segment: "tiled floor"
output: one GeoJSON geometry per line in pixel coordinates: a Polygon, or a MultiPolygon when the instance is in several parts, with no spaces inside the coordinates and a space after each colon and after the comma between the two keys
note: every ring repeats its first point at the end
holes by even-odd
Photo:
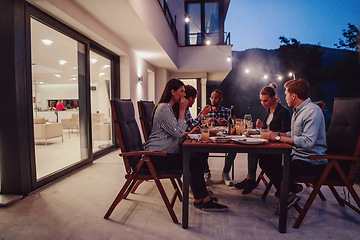
{"type": "MultiPolygon", "coordinates": [[[[278,218],[273,214],[277,203],[273,195],[273,190],[264,202],[260,197],[265,187],[261,184],[250,194],[245,196],[241,195],[241,191],[218,183],[223,163],[223,158],[211,159],[210,164],[214,181],[210,188],[218,198],[220,202],[229,206],[229,212],[219,213],[207,213],[190,206],[189,229],[182,229],[180,224],[173,224],[153,182],[142,183],[136,194],[131,194],[128,200],[122,201],[114,211],[109,220],[102,219],[104,215],[124,181],[124,169],[121,160],[115,152],[96,161],[91,165],[59,181],[36,192],[6,208],[0,208],[0,239],[56,239],[96,239],[107,240],[124,239],[128,240],[137,239],[218,239],[334,239],[357,239],[360,234],[360,216],[346,207],[340,207],[334,199],[329,190],[324,187],[323,192],[328,199],[325,203],[317,199],[299,229],[291,228],[297,214],[294,209],[289,209],[288,226],[288,234],[280,234],[277,230],[278,218]]],[[[246,175],[246,154],[238,154],[235,165],[235,177],[238,182],[246,175]]],[[[181,205],[178,201],[175,205],[176,214],[181,222],[181,205]]],[[[305,189],[301,194],[302,198],[301,204],[309,193],[309,189],[305,189]]],[[[360,192],[359,185],[356,190],[360,192]]],[[[166,187],[171,187],[166,183],[166,187]]]]}

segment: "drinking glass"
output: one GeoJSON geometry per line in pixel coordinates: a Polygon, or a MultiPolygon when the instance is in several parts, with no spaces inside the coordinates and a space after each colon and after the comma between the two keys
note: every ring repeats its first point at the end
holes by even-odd
{"type": "Polygon", "coordinates": [[[244,117],[244,119],[246,126],[247,129],[252,129],[253,127],[252,117],[251,114],[245,114],[244,117]]]}
{"type": "Polygon", "coordinates": [[[236,119],[236,124],[235,126],[236,130],[236,134],[239,135],[243,135],[243,134],[245,130],[245,124],[244,119],[236,119]]]}
{"type": "Polygon", "coordinates": [[[267,129],[260,129],[260,137],[263,139],[267,139],[265,140],[269,139],[270,133],[271,131],[267,129]]]}
{"type": "Polygon", "coordinates": [[[209,141],[209,135],[210,129],[208,128],[202,128],[201,131],[201,140],[205,142],[209,141]]]}

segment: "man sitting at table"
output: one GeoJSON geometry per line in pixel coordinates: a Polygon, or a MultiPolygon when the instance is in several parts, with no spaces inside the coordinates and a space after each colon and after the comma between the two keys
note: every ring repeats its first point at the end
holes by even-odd
{"type": "MultiPolygon", "coordinates": [[[[269,139],[272,141],[278,141],[287,143],[293,145],[293,149],[291,154],[290,171],[290,179],[297,176],[312,175],[320,175],[324,168],[324,166],[327,162],[327,159],[317,160],[310,160],[307,156],[314,155],[324,155],[327,148],[326,141],[325,123],[322,111],[317,105],[313,103],[309,97],[309,85],[307,81],[300,79],[298,80],[290,80],[284,84],[286,97],[285,98],[287,105],[294,108],[291,123],[291,131],[286,133],[271,132],[269,139]]],[[[275,196],[280,196],[280,185],[282,178],[282,159],[278,157],[276,158],[270,156],[259,160],[259,164],[266,174],[271,180],[277,190],[275,196]]],[[[288,201],[288,208],[294,205],[300,198],[295,194],[302,191],[302,185],[290,181],[289,186],[290,195],[288,201]]],[[[275,210],[275,214],[279,214],[279,207],[275,210]]]]}
{"type": "MultiPolygon", "coordinates": [[[[210,101],[211,105],[206,105],[202,110],[196,119],[194,119],[192,126],[193,127],[201,124],[204,119],[208,126],[223,126],[227,124],[227,120],[230,114],[230,109],[225,107],[221,106],[223,99],[223,93],[220,89],[216,89],[211,92],[210,101]]],[[[222,181],[225,185],[229,186],[233,186],[233,182],[229,175],[230,170],[233,163],[236,155],[235,153],[231,153],[226,156],[222,176],[222,181]]],[[[206,185],[209,185],[211,181],[211,175],[208,163],[207,161],[205,170],[204,175],[206,185]]]]}

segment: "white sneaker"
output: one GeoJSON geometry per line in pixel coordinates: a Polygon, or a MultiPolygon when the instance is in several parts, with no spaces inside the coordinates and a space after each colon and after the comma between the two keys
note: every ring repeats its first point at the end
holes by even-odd
{"type": "Polygon", "coordinates": [[[224,173],[223,171],[222,176],[222,180],[225,184],[225,185],[229,186],[233,186],[233,181],[230,177],[228,173],[224,173]]]}
{"type": "Polygon", "coordinates": [[[206,186],[210,185],[211,179],[211,174],[209,171],[208,173],[204,173],[204,178],[206,186]]]}

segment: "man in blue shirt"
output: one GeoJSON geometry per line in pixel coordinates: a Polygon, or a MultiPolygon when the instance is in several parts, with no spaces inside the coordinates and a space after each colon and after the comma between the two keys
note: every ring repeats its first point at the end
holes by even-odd
{"type": "MultiPolygon", "coordinates": [[[[307,156],[314,155],[324,155],[327,148],[324,116],[319,106],[311,102],[309,95],[309,84],[304,80],[301,79],[297,80],[291,80],[285,83],[285,99],[288,106],[294,108],[291,123],[291,131],[286,133],[281,133],[271,132],[269,139],[272,141],[281,141],[293,145],[293,149],[291,155],[290,174],[290,178],[298,176],[311,175],[320,175],[324,168],[324,166],[327,162],[327,159],[317,160],[310,160],[307,156]]],[[[260,166],[271,180],[277,190],[277,195],[279,194],[282,175],[282,170],[281,159],[275,159],[270,157],[270,159],[261,159],[259,163],[260,166]]],[[[302,190],[302,185],[290,182],[289,188],[290,194],[288,203],[290,207],[300,199],[296,194],[302,190]]],[[[274,213],[278,214],[278,210],[274,213]]]]}

